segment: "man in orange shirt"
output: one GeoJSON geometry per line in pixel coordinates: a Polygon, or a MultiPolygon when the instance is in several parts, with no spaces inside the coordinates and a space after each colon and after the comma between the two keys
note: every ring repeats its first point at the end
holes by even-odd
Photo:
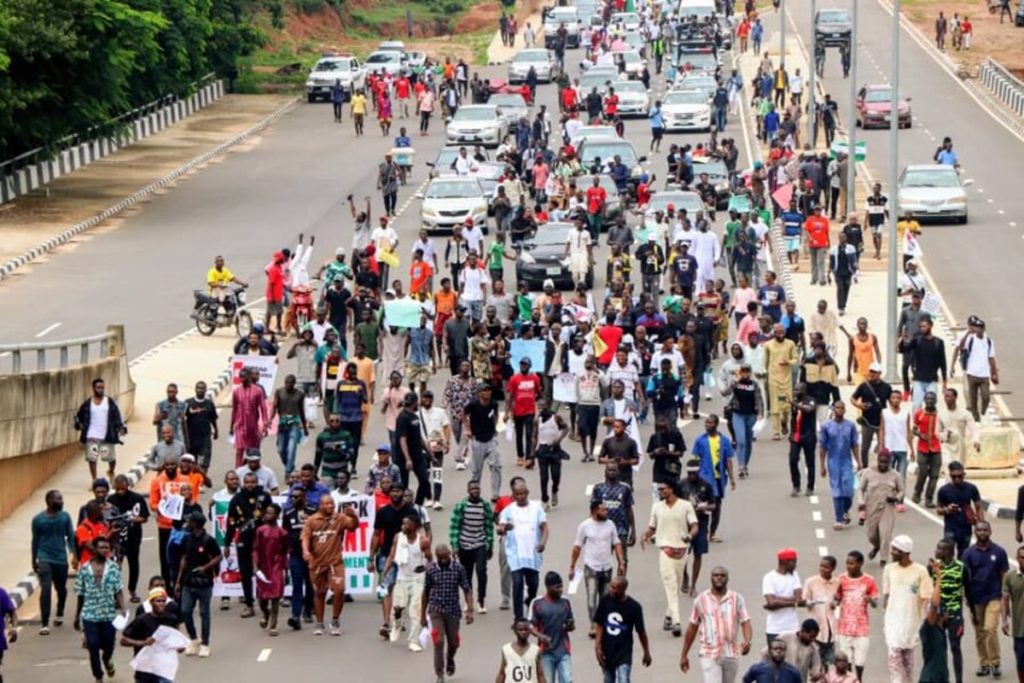
{"type": "Polygon", "coordinates": [[[807,218],[804,225],[804,229],[807,234],[807,243],[810,251],[811,261],[811,284],[814,285],[819,283],[823,286],[827,285],[828,272],[826,262],[828,251],[830,247],[830,221],[823,215],[821,205],[816,205],[813,214],[807,218]]]}
{"type": "Polygon", "coordinates": [[[428,283],[433,274],[433,269],[430,263],[423,259],[423,249],[416,249],[413,254],[413,260],[410,266],[410,292],[417,293],[428,283]]]}
{"type": "MultiPolygon", "coordinates": [[[[153,479],[150,485],[149,505],[151,510],[156,511],[158,530],[158,546],[161,574],[169,585],[173,585],[176,578],[176,568],[168,567],[167,548],[174,520],[164,515],[160,502],[170,500],[171,496],[180,496],[181,487],[186,484],[192,485],[192,502],[198,503],[203,479],[202,473],[191,471],[186,472],[184,467],[180,472],[178,460],[168,459],[164,464],[162,471],[153,479]]],[[[186,455],[181,459],[190,458],[194,461],[194,456],[186,455]]]]}
{"type": "Polygon", "coordinates": [[[451,63],[451,58],[447,56],[445,63],[443,67],[443,76],[446,81],[453,81],[455,74],[455,65],[451,63]]]}
{"type": "Polygon", "coordinates": [[[434,294],[435,313],[434,332],[439,357],[443,350],[444,325],[454,314],[454,310],[458,299],[458,295],[452,287],[452,283],[451,279],[446,277],[441,279],[441,290],[434,294]]]}
{"type": "Polygon", "coordinates": [[[86,517],[75,530],[76,549],[80,563],[83,567],[90,561],[94,554],[93,542],[100,538],[109,538],[110,530],[103,520],[103,503],[97,500],[91,500],[85,506],[86,517]]]}

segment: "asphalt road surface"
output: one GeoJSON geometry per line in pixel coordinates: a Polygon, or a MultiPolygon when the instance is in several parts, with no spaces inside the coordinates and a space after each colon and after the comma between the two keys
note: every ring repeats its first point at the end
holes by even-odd
{"type": "MultiPolygon", "coordinates": [[[[293,241],[299,232],[318,235],[317,261],[350,238],[347,210],[339,201],[348,193],[373,196],[375,214],[381,205],[373,189],[376,161],[391,144],[372,132],[357,141],[348,124],[335,126],[327,105],[309,105],[282,120],[254,151],[233,155],[151,203],[118,230],[51,259],[26,278],[0,289],[0,313],[26,335],[61,320],[63,334],[87,334],[112,321],[126,323],[132,357],[187,328],[192,288],[200,286],[213,255],[223,253],[237,274],[262,286],[260,274],[269,253],[293,241]],[[39,300],[53,301],[56,306],[39,307],[39,300]]],[[[841,559],[851,548],[866,550],[867,543],[858,526],[837,533],[831,529],[831,505],[825,484],[817,484],[818,497],[791,498],[785,444],[762,440],[756,445],[751,474],[725,501],[720,543],[712,546],[698,587],[704,589],[711,566],[724,565],[731,570],[731,587],[745,595],[753,619],[755,652],[742,661],[745,670],[764,643],[764,615],[760,595],[761,577],[775,566],[775,552],[784,546],[798,549],[802,579],[815,573],[819,555],[831,553],[841,559]]],[[[374,599],[362,599],[344,609],[342,638],[315,638],[308,629],[272,639],[261,633],[255,620],[239,620],[237,604],[230,612],[214,612],[213,656],[206,661],[182,657],[181,681],[240,679],[260,683],[330,672],[359,673],[381,683],[433,680],[429,653],[411,654],[400,644],[386,644],[376,635],[381,613],[374,599]]],[[[39,675],[54,683],[81,681],[88,676],[85,650],[68,624],[44,639],[29,624],[4,664],[9,681],[28,681],[39,675]]],[[[678,663],[681,641],[660,629],[665,606],[653,550],[631,549],[630,592],[643,603],[652,642],[654,666],[634,671],[635,682],[681,680],[678,663]]],[[[576,525],[587,515],[586,486],[603,478],[600,466],[580,463],[578,445],[570,443],[573,460],[565,465],[560,507],[550,513],[551,536],[543,568],[566,573],[576,525]]],[[[511,613],[497,611],[497,562],[490,563],[489,613],[464,630],[456,680],[483,681],[495,675],[501,644],[510,640],[511,613]]],[[[896,530],[916,539],[915,558],[924,562],[942,531],[935,518],[912,509],[899,517],[896,530]]],[[[599,673],[587,633],[583,594],[572,597],[580,631],[573,636],[575,677],[581,681],[595,681],[599,673]]],[[[447,540],[447,512],[465,489],[466,472],[446,471],[446,510],[431,514],[436,539],[447,540]]],[[[941,252],[945,241],[966,240],[966,230],[986,229],[995,232],[981,210],[968,228],[937,228],[927,236],[929,253],[941,252]]],[[[881,610],[872,613],[872,647],[867,680],[883,680],[886,674],[881,610]]],[[[636,474],[639,524],[645,524],[652,500],[649,467],[636,474]]],[[[516,470],[511,444],[501,442],[505,479],[523,473],[537,495],[537,474],[516,470]]],[[[442,141],[438,122],[427,139],[415,137],[419,161],[430,159],[442,141]]],[[[414,240],[417,203],[413,202],[397,222],[404,245],[414,240]]],[[[669,142],[700,142],[704,135],[670,135],[651,169],[664,178],[664,153],[669,142]]],[[[648,146],[647,122],[640,120],[627,124],[627,134],[640,149],[648,146]]],[[[215,449],[215,478],[219,478],[233,457],[223,441],[215,449]]],[[[143,577],[156,573],[155,541],[146,542],[143,577]]],[[[997,146],[1000,133],[980,115],[972,123],[997,146]]],[[[129,651],[119,648],[117,680],[128,680],[129,651]]],[[[969,633],[964,642],[967,671],[973,671],[977,658],[969,633]]],[[[366,440],[369,447],[384,439],[383,421],[377,419],[366,440]]],[[[400,207],[426,173],[419,164],[412,184],[400,191],[400,207]]],[[[910,47],[907,58],[924,74],[931,67],[910,47]]],[[[702,428],[695,421],[684,428],[685,441],[691,444],[702,428]]],[[[555,107],[553,87],[541,86],[541,101],[555,107]]],[[[1007,525],[998,526],[995,539],[1010,547],[1007,525]]],[[[743,143],[739,124],[732,120],[726,134],[743,143]]],[[[866,21],[882,22],[885,15],[866,6],[866,21]]],[[[942,277],[953,278],[964,272],[931,266],[942,277]]],[[[311,443],[301,449],[299,462],[312,460],[311,443]]],[[[430,383],[437,394],[448,373],[443,372],[430,383]]],[[[972,150],[965,163],[982,172],[972,150]]],[[[266,445],[267,462],[277,466],[270,444],[266,445]]],[[[929,153],[925,141],[919,141],[918,157],[929,153]]],[[[604,284],[600,267],[595,290],[600,294],[604,284]]],[[[721,411],[718,398],[703,409],[721,411]]],[[[604,263],[605,247],[596,252],[596,263],[604,263]]],[[[974,104],[958,104],[966,118],[974,104]]],[[[929,115],[919,99],[914,102],[922,115],[929,115]]],[[[868,570],[880,579],[877,561],[868,570]]],[[[682,609],[688,615],[691,601],[684,598],[682,609]]],[[[1004,657],[1011,654],[1009,643],[1003,643],[1004,657]]],[[[659,78],[654,92],[664,90],[659,78]]],[[[964,289],[972,283],[955,280],[964,289]]],[[[697,680],[696,668],[687,678],[697,680]]]]}

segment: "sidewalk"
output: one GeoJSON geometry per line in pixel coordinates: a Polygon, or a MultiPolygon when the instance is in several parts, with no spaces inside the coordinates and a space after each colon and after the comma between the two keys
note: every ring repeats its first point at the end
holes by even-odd
{"type": "Polygon", "coordinates": [[[35,193],[0,206],[0,228],[5,238],[0,244],[0,264],[4,264],[3,276],[7,274],[7,264],[45,244],[45,252],[57,244],[46,244],[69,228],[102,213],[148,185],[214,149],[251,130],[293,100],[289,95],[226,95],[221,99],[168,129],[138,142],[69,175],[62,177],[35,193]]]}
{"type": "Polygon", "coordinates": [[[529,15],[519,22],[519,28],[514,47],[505,46],[502,42],[500,31],[496,31],[488,48],[488,64],[505,64],[511,61],[518,51],[527,48],[522,35],[528,21],[536,34],[536,46],[543,46],[542,14],[538,11],[529,15]]]}
{"type": "MultiPolygon", "coordinates": [[[[888,260],[888,240],[883,238],[881,259],[875,259],[872,245],[866,242],[858,282],[852,286],[845,315],[840,321],[852,334],[858,317],[865,317],[869,322],[869,331],[877,336],[884,362],[889,343],[886,322],[889,291],[887,276],[888,260]]],[[[790,298],[797,302],[797,308],[805,317],[822,298],[835,310],[835,288],[810,284],[810,262],[802,252],[798,270],[793,270],[781,252],[782,241],[777,226],[773,226],[773,246],[775,250],[776,271],[790,298]]],[[[977,478],[973,480],[980,490],[985,506],[994,517],[1013,519],[1020,476],[1000,478],[977,478]]],[[[794,38],[786,40],[786,68],[791,74],[797,67],[805,74],[809,68],[805,53],[794,38]]],[[[851,209],[863,215],[870,175],[864,164],[858,164],[855,199],[851,209]]],[[[947,310],[936,321],[936,334],[946,341],[947,353],[951,356],[955,337],[951,328],[955,323],[947,310]]],[[[744,83],[750,83],[757,71],[761,59],[750,52],[737,58],[744,83]]],[[[841,379],[845,379],[848,349],[840,332],[835,361],[839,367],[841,379]]],[[[846,216],[839,216],[832,224],[832,239],[834,245],[846,216]]],[[[847,401],[856,387],[844,381],[840,387],[842,397],[847,401]]],[[[963,394],[959,372],[957,377],[948,383],[963,394]]],[[[778,49],[772,52],[773,64],[778,64],[778,49]]],[[[759,145],[756,153],[763,156],[766,149],[759,145]]],[[[899,383],[899,378],[886,378],[891,383],[899,383]]],[[[865,240],[871,240],[865,227],[865,240]]],[[[817,148],[818,153],[828,150],[817,148]]]]}
{"type": "MultiPolygon", "coordinates": [[[[156,441],[156,433],[151,421],[156,402],[164,398],[166,385],[170,382],[178,383],[182,400],[193,395],[196,381],[206,381],[212,393],[221,387],[214,397],[219,407],[230,405],[230,391],[223,388],[229,383],[228,360],[236,337],[233,330],[224,329],[204,338],[193,330],[177,337],[133,362],[129,367],[136,386],[135,412],[122,445],[118,447],[118,473],[128,474],[135,482],[135,490],[148,498],[149,478],[138,462],[156,441]]],[[[8,560],[0,565],[0,586],[5,587],[19,605],[19,620],[32,620],[38,618],[37,581],[30,574],[31,519],[45,507],[41,496],[45,490],[58,489],[64,494],[65,509],[76,523],[79,508],[92,498],[88,470],[82,459],[76,457],[38,489],[38,495],[25,502],[0,523],[0,540],[8,560]]],[[[155,523],[152,519],[144,530],[144,542],[155,539],[155,523]]],[[[221,408],[219,422],[223,435],[227,434],[229,414],[221,408]]]]}

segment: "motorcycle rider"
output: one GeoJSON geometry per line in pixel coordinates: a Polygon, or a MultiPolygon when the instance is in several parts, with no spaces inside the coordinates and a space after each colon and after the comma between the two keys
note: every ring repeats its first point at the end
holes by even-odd
{"type": "Polygon", "coordinates": [[[225,261],[222,255],[216,255],[214,263],[214,267],[209,270],[207,274],[207,281],[210,295],[226,306],[231,302],[229,296],[228,285],[234,283],[243,287],[247,287],[247,284],[236,277],[225,265],[225,261]]]}

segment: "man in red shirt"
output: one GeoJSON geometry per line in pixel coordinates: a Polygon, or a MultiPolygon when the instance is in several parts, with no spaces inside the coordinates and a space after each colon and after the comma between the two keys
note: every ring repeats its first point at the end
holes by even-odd
{"type": "Polygon", "coordinates": [[[811,258],[811,285],[820,283],[823,287],[827,284],[828,272],[826,264],[827,256],[830,245],[830,223],[828,218],[823,215],[821,206],[817,205],[814,209],[814,213],[806,219],[804,226],[811,258]]]}
{"type": "Polygon", "coordinates": [[[277,323],[277,334],[284,335],[282,322],[285,287],[284,266],[285,258],[282,252],[276,252],[273,256],[273,262],[267,270],[266,311],[264,324],[268,330],[272,329],[270,322],[272,317],[276,317],[277,323]]]}
{"type": "Polygon", "coordinates": [[[561,91],[561,99],[562,111],[566,113],[570,113],[575,111],[578,103],[577,100],[577,93],[569,84],[561,91]]]}
{"type": "Polygon", "coordinates": [[[505,417],[506,423],[511,417],[515,426],[515,438],[517,454],[517,465],[533,468],[533,443],[534,421],[537,410],[537,398],[541,395],[542,383],[539,376],[531,372],[532,361],[525,357],[520,360],[520,370],[510,378],[507,392],[505,417]]]}
{"type": "Polygon", "coordinates": [[[586,190],[587,213],[588,223],[591,235],[592,242],[596,244],[599,238],[607,197],[607,193],[605,189],[600,186],[600,182],[598,177],[594,175],[592,186],[586,190]]]}
{"type": "Polygon", "coordinates": [[[75,532],[76,548],[79,562],[83,567],[89,562],[94,553],[93,542],[99,538],[108,538],[110,533],[108,527],[103,520],[103,503],[97,500],[92,500],[87,503],[85,507],[86,518],[80,523],[75,532]]]}
{"type": "Polygon", "coordinates": [[[607,368],[614,356],[624,335],[623,329],[615,325],[616,313],[610,312],[606,317],[605,323],[597,328],[597,335],[606,346],[605,351],[598,356],[598,364],[603,368],[607,368]]]}
{"type": "Polygon", "coordinates": [[[409,102],[411,98],[411,84],[404,71],[395,82],[395,86],[396,98],[400,101],[402,109],[402,118],[407,118],[409,115],[409,102]]]}
{"type": "Polygon", "coordinates": [[[617,116],[617,110],[619,101],[619,97],[616,95],[613,87],[609,87],[608,93],[604,101],[606,119],[610,121],[617,116]]]}
{"type": "Polygon", "coordinates": [[[917,439],[917,451],[918,473],[912,498],[914,504],[920,504],[923,491],[925,496],[925,505],[929,508],[935,508],[934,498],[940,472],[942,459],[939,429],[939,417],[937,411],[937,397],[935,392],[926,392],[924,399],[924,406],[914,413],[912,423],[912,433],[917,439]]]}

